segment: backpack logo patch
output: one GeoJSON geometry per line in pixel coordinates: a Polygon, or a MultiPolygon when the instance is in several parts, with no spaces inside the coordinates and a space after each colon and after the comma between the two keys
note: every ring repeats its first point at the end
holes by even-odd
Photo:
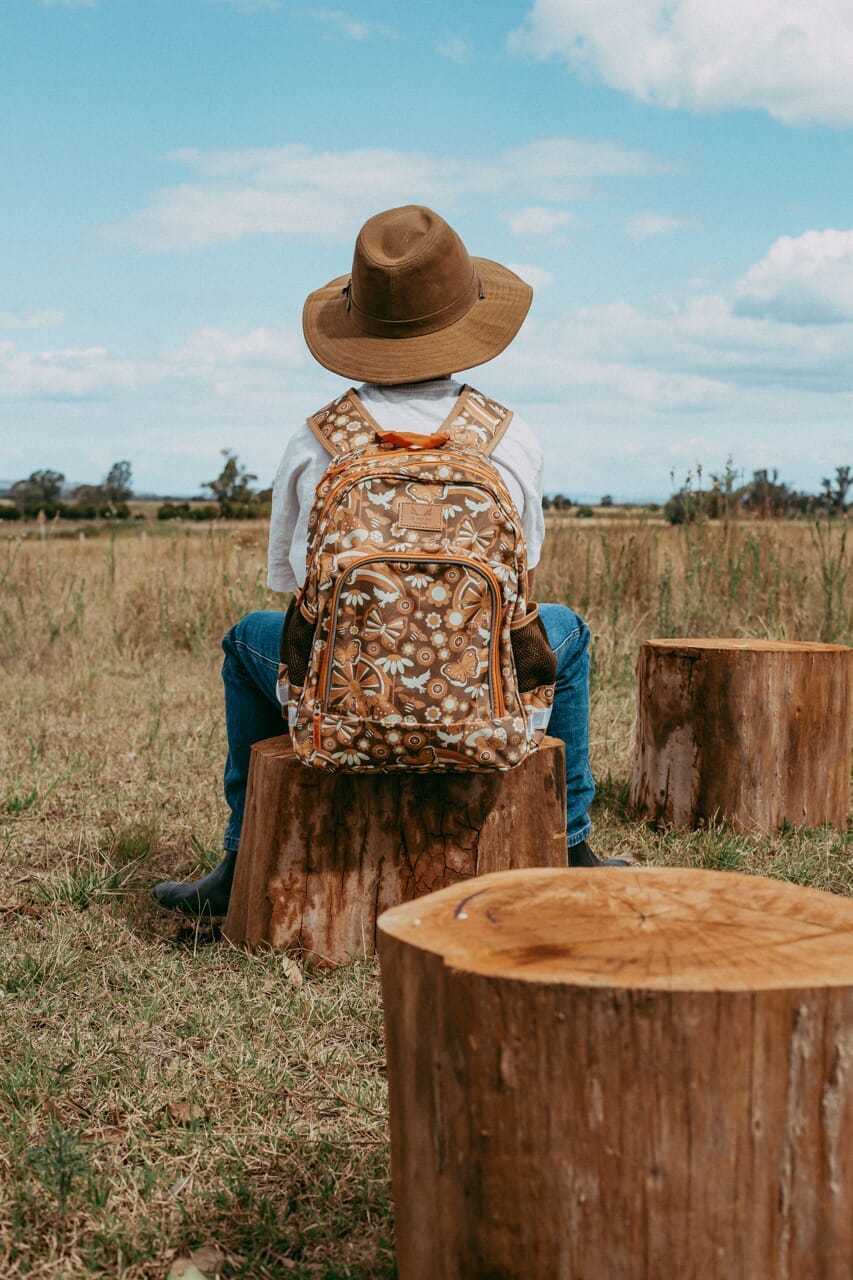
{"type": "Polygon", "coordinates": [[[442,505],[438,503],[428,503],[408,501],[401,499],[397,506],[397,525],[409,529],[438,532],[442,530],[444,518],[444,510],[442,505]]]}

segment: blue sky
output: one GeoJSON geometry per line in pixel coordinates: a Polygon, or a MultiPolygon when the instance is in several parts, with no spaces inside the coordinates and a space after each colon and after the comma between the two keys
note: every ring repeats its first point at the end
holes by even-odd
{"type": "Polygon", "coordinates": [[[42,466],[94,483],[121,457],[131,460],[136,489],[190,494],[217,472],[226,446],[269,484],[290,431],[344,385],[312,361],[300,336],[305,293],[348,269],[355,232],[371,212],[405,202],[429,203],[453,223],[472,252],[510,264],[535,285],[534,309],[514,345],[470,380],[518,409],[538,430],[547,454],[547,488],[574,496],[661,497],[691,469],[778,467],[788,482],[811,489],[853,454],[853,10],[848,0],[535,0],[400,6],[375,0],[322,8],[277,0],[1,0],[0,34],[0,478],[17,479],[42,466]]]}

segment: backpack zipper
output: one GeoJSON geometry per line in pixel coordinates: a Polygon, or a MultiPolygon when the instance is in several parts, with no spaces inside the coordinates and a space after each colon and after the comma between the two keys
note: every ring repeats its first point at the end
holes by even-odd
{"type": "MultiPolygon", "coordinates": [[[[496,504],[508,509],[508,513],[516,526],[520,527],[512,500],[493,464],[481,465],[477,458],[461,458],[461,463],[473,473],[487,482],[486,487],[497,500],[496,504]]],[[[345,457],[343,461],[327,470],[327,475],[332,476],[339,469],[350,472],[332,485],[324,497],[317,519],[315,539],[319,536],[326,512],[333,499],[350,484],[357,484],[365,475],[354,475],[351,470],[352,464],[350,457],[345,457]]],[[[423,460],[424,454],[416,453],[399,455],[396,461],[423,460]]],[[[371,463],[387,457],[387,450],[359,460],[365,463],[371,463]]],[[[415,477],[395,474],[395,478],[417,482],[415,477]]],[[[457,481],[440,483],[461,483],[457,481]]]]}
{"type": "MultiPolygon", "coordinates": [[[[460,464],[482,478],[501,505],[509,505],[510,513],[514,513],[513,503],[494,464],[482,464],[476,455],[459,459],[460,464]]],[[[350,480],[356,483],[365,476],[353,476],[351,455],[326,471],[329,479],[340,470],[351,472],[331,486],[324,498],[318,517],[318,527],[329,503],[350,480]]],[[[395,462],[423,462],[424,454],[418,451],[398,453],[395,462]]],[[[361,457],[359,461],[366,464],[383,461],[389,456],[387,450],[361,457]]],[[[414,480],[418,478],[402,474],[396,478],[414,480]]]]}
{"type": "Polygon", "coordinates": [[[315,747],[319,736],[319,721],[324,705],[328,705],[331,681],[331,665],[337,626],[337,607],[344,582],[352,572],[370,563],[438,563],[458,566],[480,574],[486,579],[492,599],[493,613],[497,624],[491,634],[489,652],[489,690],[495,716],[499,719],[506,715],[501,682],[499,643],[500,639],[500,619],[502,611],[502,591],[498,578],[488,566],[469,559],[438,554],[406,553],[397,555],[381,554],[368,555],[348,565],[340,575],[334,587],[327,611],[331,620],[326,646],[323,652],[316,682],[317,693],[323,695],[314,699],[313,706],[315,747]]]}

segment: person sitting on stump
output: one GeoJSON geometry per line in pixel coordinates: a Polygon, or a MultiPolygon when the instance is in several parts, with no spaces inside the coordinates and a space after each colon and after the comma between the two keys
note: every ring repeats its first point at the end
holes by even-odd
{"type": "MultiPolygon", "coordinates": [[[[490,260],[471,257],[456,232],[436,213],[422,206],[405,206],[377,214],[366,222],[357,237],[351,275],[338,278],[309,295],[303,311],[303,332],[311,353],[327,369],[360,384],[357,398],[381,429],[430,436],[450,418],[464,388],[451,374],[490,361],[509,345],[525,320],[533,290],[510,270],[490,260]]],[[[223,639],[227,756],[223,783],[230,814],[224,837],[225,856],[218,867],[197,882],[157,884],[152,895],[162,907],[189,915],[223,916],[227,909],[239,844],[252,744],[283,732],[277,685],[284,613],[257,610],[238,621],[223,639]]],[[[589,763],[589,631],[585,622],[565,605],[541,604],[539,613],[558,666],[548,733],[565,742],[568,864],[577,867],[626,864],[616,858],[603,865],[589,847],[589,809],[595,790],[589,763]]],[[[275,592],[295,592],[305,580],[309,516],[318,484],[331,458],[307,420],[290,438],[275,479],[269,540],[268,583],[275,592]]],[[[521,516],[531,587],[544,536],[542,505],[543,453],[531,428],[515,413],[490,454],[521,516]]]]}

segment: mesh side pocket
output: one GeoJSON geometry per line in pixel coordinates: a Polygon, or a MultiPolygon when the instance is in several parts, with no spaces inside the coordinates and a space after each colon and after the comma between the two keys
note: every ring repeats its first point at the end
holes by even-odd
{"type": "Polygon", "coordinates": [[[548,641],[546,633],[538,611],[538,606],[534,604],[529,609],[524,618],[511,627],[510,635],[519,692],[526,693],[542,686],[553,685],[556,677],[557,661],[548,641]]]}
{"type": "Polygon", "coordinates": [[[290,684],[301,689],[304,685],[309,666],[311,651],[316,624],[307,620],[298,607],[295,595],[290,603],[286,614],[282,633],[280,658],[283,665],[287,667],[290,684]]]}

